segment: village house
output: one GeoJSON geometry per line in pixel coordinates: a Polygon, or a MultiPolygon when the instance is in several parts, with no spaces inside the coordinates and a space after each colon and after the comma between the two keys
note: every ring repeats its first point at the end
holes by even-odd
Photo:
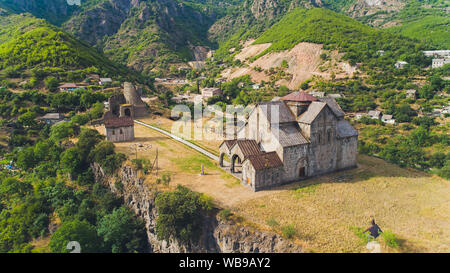
{"type": "Polygon", "coordinates": [[[222,95],[222,92],[220,88],[216,88],[214,87],[212,88],[204,88],[201,90],[201,94],[203,99],[207,99],[215,96],[222,95]]]}
{"type": "Polygon", "coordinates": [[[342,98],[342,95],[340,94],[328,94],[328,97],[330,97],[334,99],[342,98]]]}
{"type": "Polygon", "coordinates": [[[106,131],[106,137],[108,141],[115,142],[126,142],[134,140],[134,123],[133,118],[129,117],[111,117],[104,120],[104,123],[106,131]]]}
{"type": "Polygon", "coordinates": [[[112,79],[110,78],[100,78],[99,83],[99,85],[103,85],[112,83],[112,79]]]}
{"type": "Polygon", "coordinates": [[[407,64],[408,66],[408,63],[404,61],[397,61],[395,64],[395,68],[399,69],[403,69],[407,64]]]}
{"type": "Polygon", "coordinates": [[[450,56],[450,50],[434,50],[430,51],[423,51],[424,55],[428,57],[433,57],[440,58],[450,56]]]}
{"type": "Polygon", "coordinates": [[[314,91],[310,92],[311,95],[318,98],[322,98],[325,97],[325,92],[321,92],[314,91]]]}
{"type": "Polygon", "coordinates": [[[447,106],[443,108],[441,113],[445,115],[446,114],[450,114],[450,106],[447,106]]]}
{"type": "Polygon", "coordinates": [[[368,117],[368,114],[364,114],[360,113],[358,114],[356,114],[354,118],[355,120],[359,120],[363,117],[368,117]]]}
{"type": "Polygon", "coordinates": [[[434,59],[432,61],[432,66],[433,70],[435,68],[439,68],[444,66],[445,65],[450,63],[450,57],[446,58],[444,58],[434,59]]]}
{"type": "Polygon", "coordinates": [[[231,172],[241,176],[241,183],[256,191],[331,172],[356,167],[358,133],[344,117],[344,113],[340,107],[333,98],[316,98],[304,92],[295,92],[283,97],[278,101],[260,103],[250,112],[245,123],[238,131],[236,139],[224,141],[220,146],[220,166],[224,166],[224,158],[226,154],[231,161],[229,167],[231,172]]]}
{"type": "Polygon", "coordinates": [[[386,115],[382,115],[381,120],[384,123],[391,124],[395,124],[395,120],[394,120],[392,115],[390,115],[384,114],[386,115]]]}
{"type": "Polygon", "coordinates": [[[410,89],[406,90],[406,97],[409,98],[416,99],[416,97],[417,91],[413,89],[410,89]]]}
{"type": "Polygon", "coordinates": [[[84,89],[84,87],[83,85],[79,85],[74,83],[68,83],[61,85],[58,87],[61,92],[69,92],[73,91],[77,89],[84,89]]]}
{"type": "Polygon", "coordinates": [[[38,120],[42,121],[50,125],[52,125],[64,120],[65,118],[64,114],[60,113],[47,113],[47,114],[43,116],[38,118],[38,120]]]}
{"type": "Polygon", "coordinates": [[[257,90],[261,88],[262,87],[258,84],[253,84],[252,87],[254,90],[257,90]]]}
{"type": "Polygon", "coordinates": [[[368,116],[373,119],[380,119],[381,117],[381,111],[376,110],[372,110],[368,112],[368,116]]]}
{"type": "Polygon", "coordinates": [[[378,50],[377,53],[379,56],[384,56],[385,55],[385,51],[381,50],[378,50]]]}

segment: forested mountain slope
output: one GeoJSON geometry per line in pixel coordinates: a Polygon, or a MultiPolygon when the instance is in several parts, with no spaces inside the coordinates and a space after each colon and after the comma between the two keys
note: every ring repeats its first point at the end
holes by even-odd
{"type": "Polygon", "coordinates": [[[128,75],[130,72],[124,67],[115,64],[100,52],[91,47],[84,42],[63,31],[41,19],[37,19],[30,15],[25,14],[17,15],[13,14],[0,16],[0,24],[2,27],[0,33],[0,69],[10,76],[15,76],[32,69],[41,69],[61,72],[92,68],[109,75],[128,75]]]}

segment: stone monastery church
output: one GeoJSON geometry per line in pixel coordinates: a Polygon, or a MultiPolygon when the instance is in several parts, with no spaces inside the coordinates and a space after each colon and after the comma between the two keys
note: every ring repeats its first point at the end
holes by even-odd
{"type": "Polygon", "coordinates": [[[317,98],[305,92],[294,92],[276,101],[267,102],[258,104],[249,114],[244,125],[238,131],[238,137],[233,140],[225,140],[220,146],[220,165],[224,166],[224,156],[227,155],[230,160],[230,169],[232,173],[241,173],[243,184],[256,191],[335,171],[356,167],[358,133],[344,117],[344,112],[333,98],[317,98]]]}

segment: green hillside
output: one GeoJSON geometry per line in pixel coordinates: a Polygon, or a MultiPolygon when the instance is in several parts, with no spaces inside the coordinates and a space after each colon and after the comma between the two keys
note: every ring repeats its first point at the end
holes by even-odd
{"type": "Polygon", "coordinates": [[[428,16],[421,19],[407,23],[403,24],[402,26],[390,28],[393,33],[398,33],[412,38],[419,39],[424,41],[428,44],[434,45],[440,48],[445,49],[450,48],[450,17],[428,16]]]}
{"type": "Polygon", "coordinates": [[[35,68],[53,68],[59,71],[68,71],[80,69],[95,68],[99,71],[112,75],[124,74],[129,74],[128,70],[113,63],[101,53],[79,40],[40,19],[37,19],[30,15],[10,15],[8,16],[0,16],[0,22],[2,27],[0,29],[0,69],[6,69],[21,72],[35,68]]]}
{"type": "Polygon", "coordinates": [[[341,52],[345,53],[344,58],[354,64],[358,62],[367,63],[374,67],[380,67],[384,65],[391,65],[398,60],[404,60],[412,64],[423,66],[427,63],[420,51],[426,47],[416,41],[397,35],[395,35],[383,30],[374,29],[344,15],[329,10],[315,8],[317,9],[296,9],[290,12],[277,23],[261,35],[255,42],[256,44],[267,43],[271,43],[273,45],[259,55],[261,56],[270,52],[290,49],[301,42],[310,42],[324,45],[324,49],[337,49],[341,52]],[[378,49],[386,51],[386,58],[379,58],[377,53],[378,49]]]}
{"type": "Polygon", "coordinates": [[[44,20],[38,19],[32,16],[24,14],[25,15],[16,15],[0,16],[0,44],[6,42],[15,37],[17,37],[22,34],[39,26],[45,26],[49,25],[44,20]]]}
{"type": "MultiPolygon", "coordinates": [[[[75,5],[69,5],[67,0],[28,0],[24,1],[20,0],[0,0],[0,7],[13,13],[30,13],[39,18],[42,18],[52,23],[52,24],[59,25],[70,17],[73,12],[79,8],[75,5]]],[[[97,1],[99,0],[90,0],[87,2],[97,1]]],[[[86,1],[83,0],[82,3],[86,1]]]]}

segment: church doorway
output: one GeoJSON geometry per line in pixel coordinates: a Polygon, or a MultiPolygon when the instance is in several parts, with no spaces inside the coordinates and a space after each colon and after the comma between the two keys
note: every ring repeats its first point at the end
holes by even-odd
{"type": "Polygon", "coordinates": [[[300,167],[299,170],[299,177],[301,178],[306,176],[305,173],[305,167],[300,167]]]}
{"type": "Polygon", "coordinates": [[[235,154],[232,156],[231,165],[230,171],[233,173],[238,173],[242,172],[242,162],[238,155],[236,154],[235,154]]]}
{"type": "Polygon", "coordinates": [[[305,178],[307,175],[307,159],[305,158],[301,158],[298,162],[297,164],[298,176],[300,178],[305,178]]]}

